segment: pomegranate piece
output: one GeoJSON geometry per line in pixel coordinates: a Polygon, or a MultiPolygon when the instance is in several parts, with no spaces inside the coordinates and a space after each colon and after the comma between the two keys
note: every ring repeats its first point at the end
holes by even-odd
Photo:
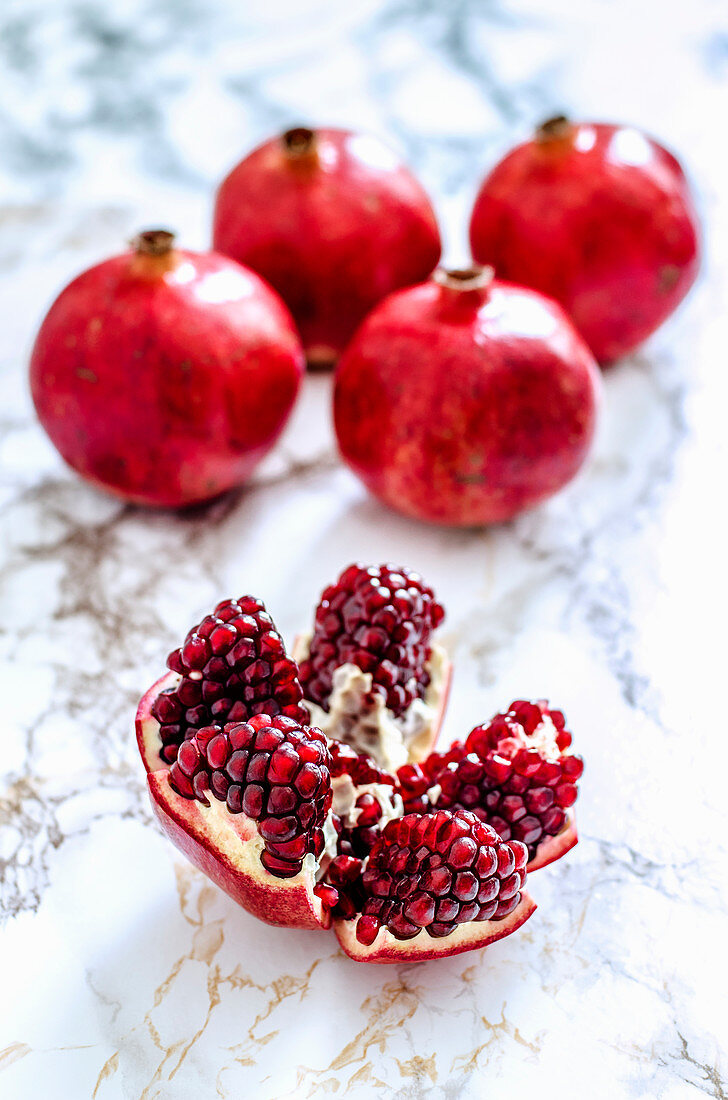
{"type": "Polygon", "coordinates": [[[513,930],[529,917],[535,907],[525,892],[527,849],[517,840],[503,842],[492,828],[466,810],[440,810],[430,815],[411,814],[388,823],[373,847],[361,876],[362,908],[358,920],[336,920],[335,928],[346,953],[362,961],[387,962],[429,958],[452,954],[488,943],[513,930]]]}
{"type": "Polygon", "coordinates": [[[476,261],[493,265],[499,277],[534,288],[560,302],[600,362],[607,363],[638,347],[673,311],[691,288],[699,268],[699,224],[687,182],[677,158],[636,128],[592,123],[574,123],[560,116],[543,124],[532,139],[514,148],[487,176],[476,199],[470,223],[471,250],[476,261]]]}
{"type": "Polygon", "coordinates": [[[183,798],[196,799],[208,807],[210,794],[224,802],[230,814],[243,814],[257,822],[258,832],[265,844],[260,857],[264,868],[275,877],[290,878],[301,872],[305,856],[310,853],[318,860],[324,849],[323,826],[332,801],[329,754],[324,735],[317,729],[299,725],[293,718],[257,714],[247,722],[204,727],[183,743],[169,773],[169,783],[183,798]]]}
{"type": "Polygon", "coordinates": [[[440,259],[440,239],[434,213],[424,190],[388,147],[369,136],[329,128],[313,130],[298,127],[262,144],[237,165],[220,186],[216,199],[213,234],[215,248],[256,270],[278,291],[293,313],[311,365],[328,366],[340,355],[361,320],[386,293],[426,278],[440,259]]]}
{"type": "MultiPolygon", "coordinates": [[[[268,722],[273,730],[282,724],[287,745],[293,726],[299,734],[297,758],[303,771],[302,746],[313,745],[318,759],[323,745],[318,736],[281,716],[257,716],[249,723],[228,725],[226,730],[199,731],[183,747],[181,758],[173,764],[174,776],[164,764],[148,771],[147,779],[153,811],[161,827],[180,851],[198,868],[246,910],[268,924],[304,928],[327,928],[331,921],[330,896],[316,892],[320,839],[321,790],[312,795],[304,794],[294,784],[278,782],[273,760],[277,752],[254,751],[253,755],[268,760],[263,778],[253,781],[236,750],[225,757],[240,725],[253,729],[256,738],[268,722]],[[292,805],[294,792],[297,800],[292,813],[274,813],[289,801],[292,805]],[[225,781],[229,782],[224,802],[215,792],[222,793],[225,781]],[[272,822],[293,817],[280,828],[272,822]],[[203,754],[202,747],[209,732],[211,736],[203,754]],[[281,829],[291,840],[280,840],[281,829]],[[297,843],[310,850],[302,855],[297,843]],[[255,801],[261,791],[259,812],[255,801]],[[263,824],[268,838],[261,836],[263,824]]],[[[151,713],[156,692],[154,687],[142,699],[137,714],[137,739],[147,760],[158,759],[160,725],[151,713]]],[[[325,790],[328,778],[325,761],[315,764],[325,790]]],[[[263,770],[261,759],[256,764],[250,757],[250,766],[263,770]]]]}
{"type": "Polygon", "coordinates": [[[315,615],[314,631],[309,640],[300,638],[295,648],[304,694],[318,725],[332,738],[348,742],[359,752],[371,753],[377,765],[391,770],[411,756],[419,757],[429,750],[437,735],[449,684],[449,665],[443,651],[433,643],[433,634],[444,618],[444,610],[418,573],[391,565],[367,566],[353,563],[323,593],[315,615]]]}
{"type": "Polygon", "coordinates": [[[446,525],[472,526],[506,520],[551,496],[575,476],[587,454],[594,434],[600,375],[590,352],[558,305],[535,292],[494,280],[492,269],[475,268],[465,271],[440,271],[427,283],[389,296],[368,316],[339,363],[335,377],[334,418],[341,455],[373,494],[396,510],[419,519],[446,525]]]}
{"type": "Polygon", "coordinates": [[[583,759],[571,752],[572,736],[560,711],[548,709],[546,701],[531,702],[520,700],[513,702],[506,713],[497,715],[490,723],[476,727],[464,743],[456,742],[446,755],[433,754],[419,767],[401,768],[397,778],[405,809],[465,808],[493,827],[503,840],[516,839],[525,844],[529,855],[529,870],[535,870],[558,858],[578,842],[573,809],[577,796],[577,783],[583,772],[583,759]]]}
{"type": "Polygon", "coordinates": [[[161,759],[167,763],[175,761],[180,743],[202,727],[247,719],[256,714],[284,715],[302,723],[308,723],[309,714],[302,702],[303,694],[295,662],[287,656],[284,643],[262,601],[252,596],[242,596],[238,600],[228,599],[218,604],[215,610],[190,630],[182,646],[169,655],[167,666],[180,677],[157,695],[152,704],[152,714],[160,723],[161,759]]]}
{"type": "Polygon", "coordinates": [[[88,269],[67,286],[51,307],[38,333],[29,367],[32,395],[40,422],[65,461],[83,477],[131,502],[174,507],[205,501],[245,482],[279,435],[293,407],[303,372],[303,353],[289,313],[276,294],[254,274],[221,255],[175,250],[171,233],[157,230],[138,234],[131,251],[88,269]]]}

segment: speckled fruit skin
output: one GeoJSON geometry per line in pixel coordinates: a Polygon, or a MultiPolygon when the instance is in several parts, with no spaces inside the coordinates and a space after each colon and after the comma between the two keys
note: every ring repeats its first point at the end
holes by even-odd
{"type": "Polygon", "coordinates": [[[421,186],[391,150],[374,138],[344,130],[327,128],[314,131],[296,129],[262,144],[233,169],[218,190],[214,216],[214,247],[260,273],[283,296],[298,326],[310,364],[325,367],[337,359],[366,313],[387,293],[427,278],[440,256],[440,239],[433,209],[421,186]]]}
{"type": "Polygon", "coordinates": [[[32,394],[41,423],[66,462],[88,480],[134,503],[179,507],[209,499],[244,481],[277,438],[292,408],[303,375],[303,353],[290,315],[276,294],[253,273],[221,255],[170,250],[160,255],[131,250],[87,270],[62,291],[44,320],[33,348],[30,370],[32,394]]]}
{"type": "Polygon", "coordinates": [[[337,367],[333,410],[341,455],[376,497],[409,516],[440,524],[471,526],[505,520],[553,494],[574,476],[586,456],[594,432],[600,376],[591,354],[558,305],[533,291],[492,280],[486,271],[439,273],[427,283],[390,296],[366,319],[337,367]]]}
{"type": "Polygon", "coordinates": [[[541,290],[561,303],[601,363],[607,363],[638,347],[673,311],[691,288],[699,269],[699,227],[690,192],[681,166],[672,154],[637,129],[605,124],[579,123],[558,119],[546,123],[533,139],[516,147],[490,172],[478,193],[469,226],[473,258],[494,267],[499,277],[541,290]]]}

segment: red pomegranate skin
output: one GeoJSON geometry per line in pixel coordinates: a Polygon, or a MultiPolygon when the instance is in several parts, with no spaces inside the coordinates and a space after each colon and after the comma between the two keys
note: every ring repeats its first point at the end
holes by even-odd
{"type": "Polygon", "coordinates": [[[551,120],[534,138],[514,148],[486,177],[476,199],[469,228],[473,259],[493,266],[499,277],[537,289],[561,303],[601,364],[606,364],[635,349],[674,311],[695,281],[699,267],[699,225],[686,178],[676,157],[637,129],[614,125],[551,120]]]}
{"type": "Polygon", "coordinates": [[[293,406],[303,373],[303,353],[290,315],[278,297],[256,274],[217,254],[173,250],[161,256],[128,251],[84,272],[65,288],[49,310],[36,339],[30,366],[32,396],[42,425],[65,461],[86,479],[130,501],[148,505],[183,506],[210,499],[245,481],[277,438],[293,406]]]}
{"type": "Polygon", "coordinates": [[[505,520],[551,496],[574,476],[587,454],[594,431],[600,376],[591,354],[558,305],[535,292],[497,281],[471,289],[466,278],[459,288],[455,272],[450,286],[434,280],[387,297],[365,322],[338,365],[335,379],[334,418],[341,454],[373,494],[405,515],[439,524],[469,526],[505,520]]]}
{"type": "Polygon", "coordinates": [[[374,138],[344,130],[327,128],[314,131],[292,130],[261,145],[235,167],[219,187],[214,214],[214,247],[258,272],[280,293],[297,322],[309,363],[323,367],[335,361],[369,310],[390,291],[419,282],[431,273],[440,257],[440,238],[435,216],[426,194],[412,174],[387,147],[374,138]],[[295,137],[304,134],[304,140],[292,145],[295,137]]]}

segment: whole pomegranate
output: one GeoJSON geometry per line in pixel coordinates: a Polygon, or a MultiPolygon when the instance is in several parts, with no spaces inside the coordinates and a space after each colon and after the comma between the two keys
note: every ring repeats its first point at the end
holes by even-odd
{"type": "Polygon", "coordinates": [[[449,525],[475,525],[504,520],[552,495],[574,476],[587,454],[594,430],[600,377],[590,352],[557,304],[531,290],[494,280],[492,269],[475,267],[464,271],[437,271],[429,282],[391,295],[366,319],[338,365],[335,381],[334,410],[336,432],[343,457],[373,493],[394,508],[416,518],[449,525]]]}
{"type": "Polygon", "coordinates": [[[699,227],[690,192],[682,168],[674,156],[637,129],[613,125],[572,122],[561,116],[545,122],[530,140],[516,147],[490,172],[479,191],[471,217],[470,238],[474,259],[494,266],[498,276],[536,289],[560,301],[598,360],[604,364],[639,346],[673,311],[691,288],[699,268],[699,227]]]}
{"type": "Polygon", "coordinates": [[[421,185],[386,146],[371,137],[343,130],[294,128],[258,147],[233,169],[218,190],[214,216],[214,247],[260,273],[279,292],[291,310],[300,331],[310,365],[327,366],[337,359],[361,320],[380,299],[393,290],[419,282],[430,274],[440,257],[440,238],[432,207],[421,185]]]}
{"type": "Polygon", "coordinates": [[[211,498],[244,481],[275,441],[292,409],[303,372],[303,354],[291,317],[277,295],[255,274],[222,255],[175,250],[171,233],[160,229],[139,233],[130,251],[90,268],[71,282],[54,302],[39,331],[32,354],[30,372],[33,399],[41,423],[63,458],[82,476],[132,502],[179,507],[211,498]]]}

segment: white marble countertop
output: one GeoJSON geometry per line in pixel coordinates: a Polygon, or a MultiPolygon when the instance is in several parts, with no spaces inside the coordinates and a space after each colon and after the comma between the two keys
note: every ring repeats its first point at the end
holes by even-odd
{"type": "Polygon", "coordinates": [[[726,834],[723,736],[726,353],[727,176],[724,131],[728,107],[728,35],[718,2],[568,0],[382,0],[237,3],[233,0],[8,1],[0,15],[2,157],[0,161],[0,462],[2,707],[0,1093],[4,1100],[228,1097],[585,1098],[726,1096],[726,834]],[[592,462],[572,486],[541,510],[487,533],[441,531],[416,525],[380,509],[336,460],[329,421],[329,378],[310,378],[287,434],[246,491],[184,517],[143,512],[98,494],[67,472],[34,421],[24,379],[34,329],[53,295],[78,270],[115,251],[139,225],[172,224],[191,248],[205,246],[213,181],[248,147],[273,129],[308,120],[368,128],[397,141],[434,196],[444,223],[450,262],[463,260],[465,213],[481,171],[532,123],[558,110],[642,124],[681,152],[697,184],[706,223],[707,259],[702,281],[686,305],[640,353],[607,374],[604,421],[592,462]],[[329,935],[271,929],[256,922],[184,862],[153,824],[132,732],[135,703],[189,624],[222,597],[250,590],[264,597],[288,639],[307,622],[321,587],[352,559],[400,561],[424,572],[449,610],[445,638],[457,668],[444,737],[453,739],[518,696],[547,696],[565,711],[587,765],[578,806],[581,843],[564,861],[531,877],[539,911],[522,931],[483,952],[416,966],[371,968],[347,961],[329,935]]]}

